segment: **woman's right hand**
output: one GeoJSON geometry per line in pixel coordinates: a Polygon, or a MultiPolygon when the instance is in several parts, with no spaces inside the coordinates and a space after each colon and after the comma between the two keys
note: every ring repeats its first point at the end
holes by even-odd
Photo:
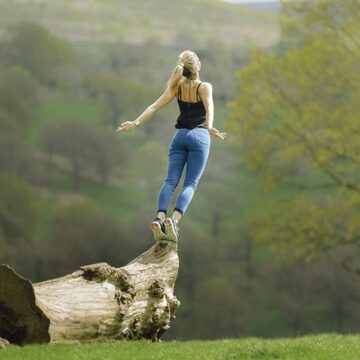
{"type": "Polygon", "coordinates": [[[221,132],[215,128],[213,127],[209,129],[208,130],[210,134],[211,135],[215,137],[217,137],[223,140],[224,140],[227,135],[227,133],[225,132],[221,132]]]}

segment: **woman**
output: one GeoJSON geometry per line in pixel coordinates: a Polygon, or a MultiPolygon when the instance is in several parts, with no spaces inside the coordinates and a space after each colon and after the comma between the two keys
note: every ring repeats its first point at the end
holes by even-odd
{"type": "Polygon", "coordinates": [[[178,224],[190,203],[205,167],[209,153],[211,141],[210,136],[217,137],[223,140],[227,134],[213,127],[214,107],[212,95],[212,85],[207,82],[201,82],[199,75],[201,64],[197,55],[189,50],[185,50],[179,56],[178,63],[167,83],[167,87],[163,94],[140,115],[136,120],[124,122],[116,131],[130,131],[149,119],[158,111],[176,97],[179,105],[180,114],[175,125],[176,131],[170,144],[168,155],[168,172],[167,177],[160,190],[158,196],[157,216],[150,225],[156,241],[164,239],[178,242],[178,224]],[[181,177],[185,163],[187,163],[185,181],[182,189],[177,198],[176,204],[171,217],[166,218],[167,210],[171,197],[181,177]]]}

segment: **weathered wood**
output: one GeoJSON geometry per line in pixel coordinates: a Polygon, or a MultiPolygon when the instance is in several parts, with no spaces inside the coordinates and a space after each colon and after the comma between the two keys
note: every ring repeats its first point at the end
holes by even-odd
{"type": "Polygon", "coordinates": [[[175,312],[180,303],[174,295],[174,288],[178,272],[179,262],[176,243],[160,241],[124,267],[116,268],[104,263],[81,266],[79,270],[62,277],[33,284],[19,275],[10,266],[0,264],[0,336],[14,344],[84,342],[111,339],[123,340],[144,338],[159,342],[161,336],[170,326],[170,320],[175,317],[175,312]]]}
{"type": "Polygon", "coordinates": [[[5,349],[8,344],[9,346],[9,341],[0,337],[0,349],[5,349]]]}

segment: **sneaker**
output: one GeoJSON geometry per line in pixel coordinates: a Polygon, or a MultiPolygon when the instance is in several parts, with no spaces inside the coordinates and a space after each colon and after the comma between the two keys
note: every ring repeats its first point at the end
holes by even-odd
{"type": "Polygon", "coordinates": [[[164,223],[162,221],[160,218],[156,217],[151,223],[150,225],[154,236],[155,241],[167,240],[167,237],[164,223]]]}
{"type": "Polygon", "coordinates": [[[170,218],[166,218],[164,222],[166,230],[167,239],[170,241],[178,242],[178,235],[179,231],[178,222],[175,218],[176,217],[171,216],[170,218]]]}

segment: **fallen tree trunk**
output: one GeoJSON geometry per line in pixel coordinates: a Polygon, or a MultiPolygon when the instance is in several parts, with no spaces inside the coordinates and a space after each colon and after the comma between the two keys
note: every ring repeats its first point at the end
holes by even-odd
{"type": "Polygon", "coordinates": [[[79,270],[65,276],[33,284],[19,275],[10,266],[0,264],[0,336],[14,344],[83,342],[105,340],[148,339],[159,342],[161,336],[170,326],[170,321],[180,303],[174,295],[174,288],[178,272],[179,262],[176,242],[160,241],[124,267],[116,268],[104,263],[81,266],[79,270]]]}
{"type": "Polygon", "coordinates": [[[8,344],[9,346],[9,341],[0,337],[0,349],[5,349],[8,344]]]}

